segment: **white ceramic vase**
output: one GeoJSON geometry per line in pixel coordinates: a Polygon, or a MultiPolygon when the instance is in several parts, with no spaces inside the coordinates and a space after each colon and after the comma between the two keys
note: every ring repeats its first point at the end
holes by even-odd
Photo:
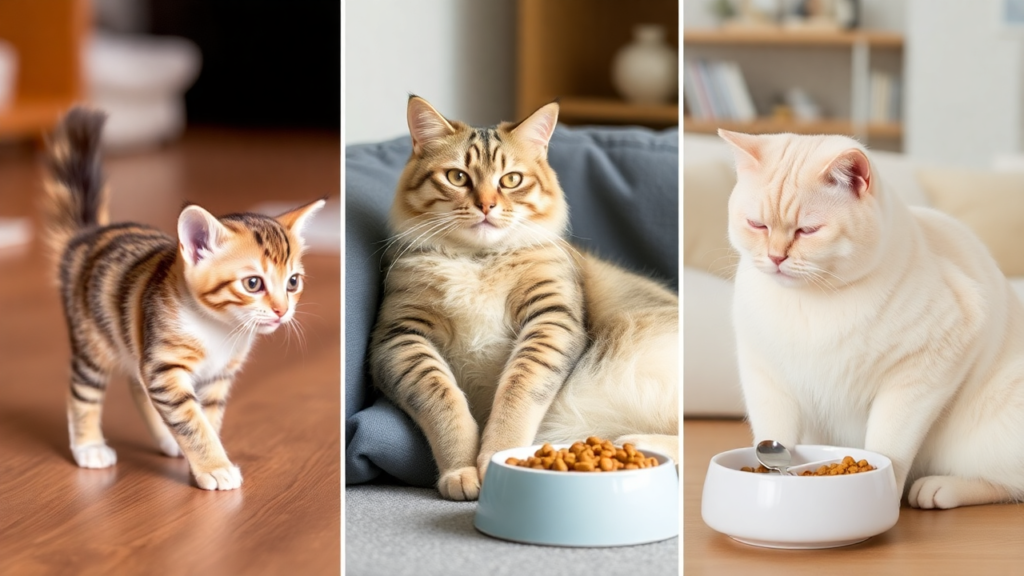
{"type": "Polygon", "coordinates": [[[634,30],[634,41],[616,52],[612,68],[612,79],[614,87],[627,101],[639,104],[655,104],[667,102],[678,93],[678,58],[677,51],[665,41],[665,28],[659,25],[637,25],[634,30]]]}

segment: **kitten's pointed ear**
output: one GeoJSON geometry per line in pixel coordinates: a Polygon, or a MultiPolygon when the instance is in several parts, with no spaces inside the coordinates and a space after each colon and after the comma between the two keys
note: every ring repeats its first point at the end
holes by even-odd
{"type": "Polygon", "coordinates": [[[732,146],[736,161],[736,166],[738,171],[749,170],[760,168],[762,151],[761,152],[762,141],[758,136],[754,135],[719,129],[717,134],[732,146]]]}
{"type": "Polygon", "coordinates": [[[425,100],[417,96],[412,95],[409,99],[407,109],[407,119],[415,153],[419,153],[425,145],[444,137],[452,134],[457,130],[425,100]]]}
{"type": "Polygon", "coordinates": [[[301,232],[312,216],[325,206],[326,202],[326,198],[322,198],[307,204],[276,217],[276,220],[290,232],[301,237],[301,232]]]}
{"type": "Polygon", "coordinates": [[[180,213],[178,220],[178,230],[179,248],[184,259],[190,265],[194,265],[214,253],[224,240],[232,233],[211,214],[197,205],[189,205],[180,213]]]}
{"type": "Polygon", "coordinates": [[[872,176],[870,162],[865,153],[858,148],[851,148],[841,153],[826,165],[820,176],[827,184],[844,188],[850,191],[859,198],[869,193],[871,188],[872,176]]]}
{"type": "Polygon", "coordinates": [[[512,132],[540,148],[546,157],[547,147],[556,125],[560,107],[556,101],[543,106],[511,129],[512,132]]]}

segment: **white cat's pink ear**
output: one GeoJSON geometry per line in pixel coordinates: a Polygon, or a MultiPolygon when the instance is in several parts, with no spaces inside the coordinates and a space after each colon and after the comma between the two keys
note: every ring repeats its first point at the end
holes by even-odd
{"type": "Polygon", "coordinates": [[[717,134],[731,145],[733,149],[736,161],[737,170],[739,171],[759,169],[761,162],[761,157],[762,153],[761,148],[763,141],[759,136],[719,129],[717,134]]]}
{"type": "Polygon", "coordinates": [[[230,235],[230,231],[225,227],[211,214],[197,205],[190,205],[185,208],[179,216],[177,225],[179,245],[182,256],[189,265],[194,265],[213,254],[224,240],[230,235]]]}
{"type": "Polygon", "coordinates": [[[407,119],[415,153],[419,153],[423,147],[432,142],[453,134],[456,130],[444,117],[425,100],[417,96],[410,96],[407,108],[407,119]]]}
{"type": "Polygon", "coordinates": [[[511,129],[513,133],[540,148],[546,157],[547,147],[555,129],[560,108],[556,101],[543,106],[511,129]]]}
{"type": "Polygon", "coordinates": [[[326,199],[322,198],[290,211],[277,217],[276,220],[288,230],[298,236],[301,236],[301,233],[307,223],[318,211],[324,207],[326,203],[326,199]]]}
{"type": "Polygon", "coordinates": [[[862,197],[869,192],[872,178],[870,162],[865,153],[857,148],[852,148],[843,152],[831,161],[822,172],[821,176],[829,185],[838,186],[849,190],[858,197],[862,197]]]}

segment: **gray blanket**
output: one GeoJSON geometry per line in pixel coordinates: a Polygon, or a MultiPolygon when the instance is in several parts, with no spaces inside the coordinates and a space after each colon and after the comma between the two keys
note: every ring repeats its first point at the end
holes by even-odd
{"type": "MultiPolygon", "coordinates": [[[[409,417],[373,389],[367,370],[367,346],[379,303],[383,247],[388,236],[387,215],[399,175],[411,153],[411,139],[405,137],[381,143],[346,147],[345,352],[346,426],[346,483],[363,483],[387,475],[416,486],[430,486],[436,481],[437,471],[422,433],[409,417]]],[[[573,242],[603,258],[633,270],[660,279],[678,289],[678,131],[674,129],[658,132],[637,128],[571,128],[557,127],[549,147],[549,158],[569,201],[573,242]]]]}

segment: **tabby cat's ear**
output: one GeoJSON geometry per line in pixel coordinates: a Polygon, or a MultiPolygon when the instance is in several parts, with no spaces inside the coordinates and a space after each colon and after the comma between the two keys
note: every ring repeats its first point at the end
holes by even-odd
{"type": "Polygon", "coordinates": [[[524,120],[512,128],[513,133],[525,139],[543,150],[542,156],[546,156],[547,147],[556,125],[560,105],[556,102],[552,102],[540,108],[524,120]]]}
{"type": "Polygon", "coordinates": [[[301,232],[311,217],[326,205],[326,199],[322,198],[307,204],[276,217],[276,220],[290,232],[301,237],[301,232]]]}
{"type": "Polygon", "coordinates": [[[827,184],[840,187],[848,190],[858,197],[862,197],[869,192],[872,177],[871,172],[870,162],[865,153],[857,148],[851,148],[841,153],[826,165],[820,176],[827,184]]]}
{"type": "Polygon", "coordinates": [[[214,253],[220,245],[231,233],[228,229],[221,224],[213,215],[197,205],[189,205],[179,215],[177,227],[180,251],[188,264],[194,265],[214,253]]]}
{"type": "Polygon", "coordinates": [[[760,167],[761,159],[761,139],[755,135],[748,134],[719,129],[717,134],[732,146],[735,156],[737,171],[755,170],[760,167]]]}
{"type": "Polygon", "coordinates": [[[419,154],[425,145],[452,134],[457,130],[425,100],[417,96],[410,96],[407,108],[407,119],[413,143],[414,153],[419,154]]]}

